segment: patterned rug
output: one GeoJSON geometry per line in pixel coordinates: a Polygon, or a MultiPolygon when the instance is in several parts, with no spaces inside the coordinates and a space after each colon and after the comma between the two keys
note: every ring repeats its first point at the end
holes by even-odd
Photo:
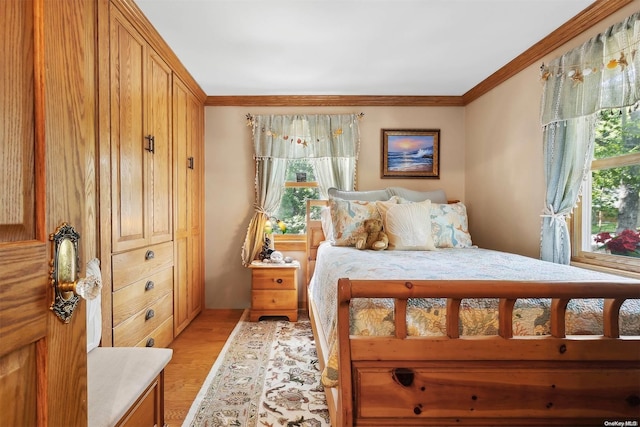
{"type": "Polygon", "coordinates": [[[246,310],[221,352],[190,409],[183,427],[215,427],[219,426],[250,427],[313,427],[330,426],[329,417],[325,395],[320,380],[320,369],[309,318],[304,315],[299,316],[298,322],[289,322],[285,320],[264,320],[257,322],[246,321],[246,310]]]}

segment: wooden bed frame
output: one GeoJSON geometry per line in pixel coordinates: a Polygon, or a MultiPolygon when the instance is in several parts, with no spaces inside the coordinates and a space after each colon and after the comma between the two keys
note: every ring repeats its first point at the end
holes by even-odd
{"type": "MultiPolygon", "coordinates": [[[[349,426],[504,425],[512,426],[555,425],[615,425],[604,423],[615,421],[637,426],[640,419],[640,337],[619,337],[618,312],[625,299],[640,299],[640,282],[541,282],[493,281],[458,281],[446,280],[394,281],[352,280],[345,278],[339,280],[337,325],[339,353],[339,385],[334,388],[325,388],[333,427],[349,426]],[[395,337],[349,336],[349,300],[360,297],[395,298],[395,337]],[[405,317],[408,297],[435,297],[447,299],[447,337],[407,337],[405,317]],[[499,298],[499,331],[497,336],[459,337],[458,329],[460,301],[466,298],[499,298]],[[514,337],[512,331],[512,312],[516,298],[552,298],[551,336],[514,337]],[[568,300],[579,298],[605,298],[603,336],[565,336],[565,312],[568,300]]],[[[318,245],[324,238],[320,221],[310,219],[307,213],[307,284],[313,273],[318,245]]],[[[322,369],[326,366],[328,355],[327,339],[317,318],[314,300],[308,295],[309,312],[322,369]]],[[[327,201],[308,201],[307,208],[324,205],[327,201]]]]}

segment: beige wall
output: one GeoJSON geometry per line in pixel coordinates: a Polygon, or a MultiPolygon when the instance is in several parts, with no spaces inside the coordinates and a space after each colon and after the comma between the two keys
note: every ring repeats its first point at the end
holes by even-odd
{"type": "MultiPolygon", "coordinates": [[[[205,113],[206,134],[205,139],[205,279],[207,308],[242,308],[250,306],[250,272],[241,265],[240,253],[253,204],[253,166],[250,133],[245,121],[245,114],[331,113],[364,112],[366,117],[360,122],[361,146],[357,177],[359,189],[363,190],[397,186],[423,190],[444,189],[448,197],[462,200],[467,205],[473,242],[483,247],[513,252],[537,258],[539,254],[540,215],[544,205],[544,186],[539,105],[541,89],[538,70],[541,62],[547,62],[635,12],[640,2],[636,1],[465,107],[359,107],[285,108],[207,107],[205,113]],[[441,176],[439,180],[380,179],[380,131],[384,128],[439,128],[441,132],[441,176]]],[[[289,254],[303,261],[303,253],[289,254]]]]}

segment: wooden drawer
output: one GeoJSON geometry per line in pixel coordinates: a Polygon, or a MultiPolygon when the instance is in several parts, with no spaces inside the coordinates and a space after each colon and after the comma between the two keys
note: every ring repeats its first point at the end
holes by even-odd
{"type": "Polygon", "coordinates": [[[284,310],[297,309],[297,291],[294,290],[288,291],[256,290],[252,291],[252,310],[284,310]]]}
{"type": "Polygon", "coordinates": [[[113,292],[125,286],[134,282],[141,280],[158,271],[173,265],[173,241],[164,243],[113,255],[112,259],[113,281],[113,292]]]}
{"type": "Polygon", "coordinates": [[[265,290],[291,290],[296,289],[296,268],[274,268],[256,268],[252,269],[252,289],[265,290]]]}
{"type": "Polygon", "coordinates": [[[135,346],[165,321],[171,317],[173,312],[173,292],[166,294],[152,304],[121,323],[113,329],[113,336],[114,346],[135,346]]]}
{"type": "Polygon", "coordinates": [[[136,344],[136,347],[156,347],[161,348],[168,347],[173,340],[173,315],[166,320],[157,328],[148,335],[136,344]]]}
{"type": "Polygon", "coordinates": [[[173,268],[167,268],[157,273],[133,283],[113,293],[113,323],[114,327],[142,310],[166,294],[172,291],[173,287],[173,268]]]}

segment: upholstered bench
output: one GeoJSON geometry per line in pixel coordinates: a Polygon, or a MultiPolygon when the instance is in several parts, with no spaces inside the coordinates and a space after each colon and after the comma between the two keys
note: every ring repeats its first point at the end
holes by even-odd
{"type": "Polygon", "coordinates": [[[122,347],[96,347],[88,353],[88,427],[139,426],[164,426],[164,369],[172,357],[173,350],[164,348],[122,347]]]}

